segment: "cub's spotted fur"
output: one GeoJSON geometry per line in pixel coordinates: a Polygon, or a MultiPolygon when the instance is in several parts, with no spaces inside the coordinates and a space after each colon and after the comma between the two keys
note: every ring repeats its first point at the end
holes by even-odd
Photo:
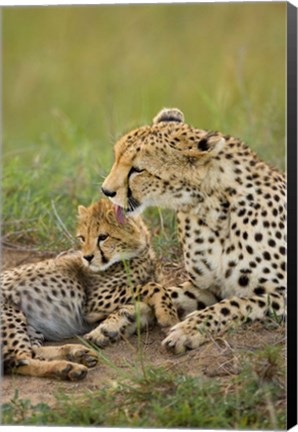
{"type": "Polygon", "coordinates": [[[82,252],[62,256],[35,264],[26,265],[4,272],[1,277],[2,297],[2,351],[5,369],[14,369],[16,373],[25,375],[48,376],[74,380],[83,378],[87,372],[87,368],[95,365],[97,361],[96,353],[80,345],[42,346],[43,340],[58,341],[78,334],[101,347],[115,341],[120,337],[132,334],[136,328],[136,311],[140,311],[140,326],[145,327],[155,316],[160,326],[170,326],[177,322],[177,316],[169,294],[154,281],[155,265],[147,229],[140,217],[130,218],[126,224],[118,224],[112,204],[107,200],[102,200],[87,208],[79,206],[78,236],[82,243],[82,252]]]}
{"type": "Polygon", "coordinates": [[[185,123],[183,113],[176,109],[165,109],[156,116],[152,125],[141,127],[126,134],[115,144],[115,161],[110,173],[103,183],[102,190],[118,207],[117,214],[126,212],[128,216],[138,214],[151,205],[176,209],[179,235],[183,248],[188,280],[171,294],[177,297],[179,288],[187,296],[197,299],[192,302],[193,309],[205,308],[201,311],[194,311],[183,321],[173,327],[163,344],[177,352],[197,347],[206,340],[208,332],[215,333],[226,330],[229,326],[247,319],[262,319],[272,309],[278,315],[284,314],[284,299],[286,288],[286,225],[285,180],[283,175],[262,161],[242,142],[234,137],[195,128],[185,123]]]}

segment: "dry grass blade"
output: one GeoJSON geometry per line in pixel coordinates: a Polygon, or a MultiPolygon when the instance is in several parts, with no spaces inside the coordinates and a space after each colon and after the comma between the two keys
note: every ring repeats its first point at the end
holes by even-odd
{"type": "Polygon", "coordinates": [[[68,230],[62,220],[58,213],[53,200],[51,200],[51,206],[55,216],[57,220],[59,229],[70,239],[73,244],[75,241],[74,237],[72,235],[68,230]]]}

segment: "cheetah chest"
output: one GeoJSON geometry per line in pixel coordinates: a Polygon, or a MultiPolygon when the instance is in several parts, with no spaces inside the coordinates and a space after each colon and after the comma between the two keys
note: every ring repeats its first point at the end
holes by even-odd
{"type": "Polygon", "coordinates": [[[221,236],[217,226],[207,225],[201,215],[186,213],[179,213],[178,218],[178,228],[180,240],[182,244],[186,271],[194,285],[202,289],[208,289],[213,288],[216,292],[222,285],[222,253],[221,236]]]}

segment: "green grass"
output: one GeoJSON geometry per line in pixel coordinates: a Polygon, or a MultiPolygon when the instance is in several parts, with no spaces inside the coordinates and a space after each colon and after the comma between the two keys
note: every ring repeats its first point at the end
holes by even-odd
{"type": "Polygon", "coordinates": [[[64,113],[85,131],[90,139],[97,142],[93,148],[95,154],[108,151],[115,138],[125,130],[148,121],[164,106],[179,106],[185,113],[187,121],[201,128],[219,129],[227,133],[240,136],[268,157],[283,158],[285,131],[285,80],[286,4],[282,2],[271,4],[229,4],[139,5],[87,7],[7,8],[3,11],[3,75],[4,149],[21,148],[31,144],[37,148],[40,135],[54,131],[56,111],[64,113]],[[22,36],[26,29],[26,39],[22,36]]]}
{"type": "MultiPolygon", "coordinates": [[[[3,12],[3,204],[2,212],[3,230],[5,241],[22,243],[33,248],[62,250],[73,245],[73,240],[66,231],[74,235],[77,204],[87,204],[98,198],[100,185],[111,166],[113,159],[112,147],[117,137],[132,127],[150,122],[154,115],[164,106],[178,106],[184,111],[187,121],[198,127],[219,130],[245,139],[261,156],[277,167],[284,168],[285,141],[285,3],[243,4],[226,4],[145,5],[81,7],[46,7],[6,8],[3,12]],[[273,72],[268,74],[268,64],[273,72]]],[[[176,250],[175,221],[172,213],[148,210],[147,221],[156,230],[155,245],[161,252],[176,250]],[[158,229],[162,220],[165,226],[158,229]]]]}
{"type": "MultiPolygon", "coordinates": [[[[2,180],[4,197],[2,208],[3,238],[5,242],[16,243],[29,248],[39,250],[52,250],[57,251],[69,248],[76,245],[75,235],[77,208],[79,204],[87,205],[99,198],[101,181],[107,173],[107,167],[112,165],[112,151],[108,153],[95,155],[89,150],[95,145],[78,126],[74,125],[68,117],[60,115],[57,119],[56,130],[50,135],[44,135],[40,140],[40,144],[37,153],[30,147],[25,150],[26,157],[31,156],[25,164],[27,169],[24,171],[24,159],[21,151],[12,151],[4,154],[3,181],[2,180]]],[[[177,251],[178,244],[175,232],[176,220],[173,212],[163,210],[149,209],[146,214],[154,235],[153,240],[155,248],[160,255],[167,250],[177,251]]]]}
{"type": "Polygon", "coordinates": [[[39,149],[26,164],[26,170],[24,170],[24,160],[21,152],[9,155],[4,155],[3,192],[6,199],[3,200],[3,228],[5,239],[25,244],[32,247],[50,249],[57,249],[70,246],[74,240],[70,238],[63,226],[74,236],[77,207],[80,204],[88,204],[99,197],[100,181],[103,175],[103,169],[100,159],[91,155],[88,151],[92,144],[84,134],[68,120],[62,119],[55,135],[46,136],[41,140],[39,149]]]}
{"type": "Polygon", "coordinates": [[[217,378],[207,379],[203,376],[190,376],[175,372],[165,368],[147,365],[145,370],[138,365],[125,372],[119,368],[119,379],[111,384],[107,384],[98,391],[88,392],[80,396],[68,395],[61,393],[57,394],[55,407],[53,408],[44,403],[33,406],[30,401],[19,399],[17,392],[13,400],[2,407],[2,424],[51,425],[153,427],[173,428],[178,427],[236,429],[282,429],[286,428],[285,401],[285,383],[283,349],[279,346],[267,346],[250,354],[243,354],[240,363],[239,374],[230,376],[225,380],[217,378]]]}

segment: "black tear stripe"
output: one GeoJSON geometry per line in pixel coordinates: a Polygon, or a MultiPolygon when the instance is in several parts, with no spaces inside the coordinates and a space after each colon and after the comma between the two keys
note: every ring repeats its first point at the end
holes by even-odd
{"type": "Polygon", "coordinates": [[[106,264],[110,261],[109,260],[104,254],[101,248],[100,247],[99,245],[98,248],[100,252],[102,260],[103,263],[106,264]]]}
{"type": "Polygon", "coordinates": [[[135,167],[131,167],[131,168],[128,174],[127,191],[128,205],[126,209],[127,212],[133,212],[136,208],[140,206],[141,204],[138,200],[133,197],[132,192],[129,185],[129,181],[131,174],[136,173],[134,172],[139,173],[144,171],[145,170],[141,169],[135,167]]]}
{"type": "Polygon", "coordinates": [[[128,206],[126,210],[132,212],[138,207],[140,206],[140,202],[132,196],[132,192],[130,188],[129,186],[127,190],[128,206]]]}
{"type": "Polygon", "coordinates": [[[128,205],[129,203],[128,210],[128,211],[132,211],[131,212],[135,210],[136,208],[140,206],[140,202],[136,199],[132,197],[131,196],[128,200],[128,205]]]}
{"type": "Polygon", "coordinates": [[[132,174],[135,173],[140,173],[144,171],[144,169],[140,169],[136,167],[131,167],[129,172],[128,175],[128,180],[132,174]]]}

